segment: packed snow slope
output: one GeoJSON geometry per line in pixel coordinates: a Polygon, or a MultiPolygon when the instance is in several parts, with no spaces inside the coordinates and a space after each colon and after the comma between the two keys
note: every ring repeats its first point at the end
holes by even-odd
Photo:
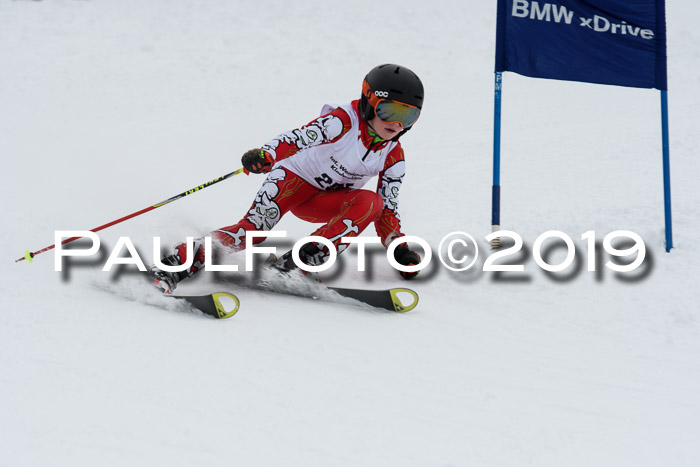
{"type": "MultiPolygon", "coordinates": [[[[668,2],[669,84],[675,249],[664,252],[662,173],[658,91],[531,79],[505,73],[503,97],[502,224],[522,236],[525,249],[508,260],[525,265],[524,273],[484,273],[490,219],[495,1],[347,2],[106,0],[0,1],[0,6],[0,130],[2,227],[0,343],[0,463],[10,466],[239,465],[272,466],[700,466],[700,321],[699,172],[700,34],[696,26],[700,5],[690,0],[668,2]],[[408,164],[399,206],[405,232],[425,239],[435,251],[445,234],[461,230],[477,237],[481,250],[477,264],[468,272],[450,272],[436,257],[414,282],[405,284],[376,249],[366,273],[356,271],[356,250],[344,252],[342,265],[321,275],[331,285],[376,288],[410,286],[421,295],[416,310],[399,314],[238,289],[242,309],[232,319],[219,321],[180,309],[139,288],[134,265],[100,271],[119,237],[129,236],[150,265],[155,235],[168,245],[235,222],[245,213],[264,177],[241,175],[101,232],[101,255],[69,261],[62,272],[55,272],[53,251],[41,254],[30,264],[13,260],[53,243],[55,230],[87,230],[156,203],[240,167],[240,154],[314,118],[325,103],[340,104],[359,97],[362,78],[372,66],[388,62],[409,66],[422,78],[426,89],[424,112],[413,130],[402,139],[408,164]],[[640,270],[617,274],[604,265],[611,257],[601,249],[605,234],[624,229],[642,236],[648,253],[640,270]],[[567,233],[576,242],[576,262],[560,273],[545,274],[532,258],[536,237],[552,229],[567,233]],[[594,230],[599,257],[595,273],[587,270],[587,244],[580,235],[594,230]]],[[[277,228],[288,232],[285,248],[317,227],[288,216],[277,228]]],[[[183,293],[219,290],[205,278],[182,284],[183,293]]],[[[564,260],[563,242],[551,241],[550,264],[564,260]]]]}

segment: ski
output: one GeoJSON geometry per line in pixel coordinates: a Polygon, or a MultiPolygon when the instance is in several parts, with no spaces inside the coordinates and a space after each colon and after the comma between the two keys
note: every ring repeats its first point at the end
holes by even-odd
{"type": "Polygon", "coordinates": [[[384,290],[376,290],[348,288],[329,287],[327,288],[341,295],[375,307],[397,312],[407,312],[412,310],[417,306],[419,298],[417,293],[411,289],[401,288],[396,288],[384,290]],[[398,294],[405,293],[412,297],[412,302],[404,304],[398,294]]]}
{"type": "MultiPolygon", "coordinates": [[[[413,290],[405,288],[395,288],[379,290],[360,288],[345,288],[328,286],[322,283],[308,280],[306,276],[300,275],[280,274],[279,271],[267,269],[263,271],[263,276],[255,279],[238,275],[225,277],[219,276],[215,283],[225,290],[246,289],[312,299],[322,301],[360,305],[366,305],[376,308],[402,313],[415,309],[419,300],[418,294],[413,290]]],[[[192,307],[209,316],[219,319],[224,319],[235,315],[240,306],[240,302],[234,293],[220,291],[202,295],[177,295],[163,294],[163,296],[177,299],[186,302],[192,307]]]]}
{"type": "Polygon", "coordinates": [[[203,313],[218,319],[222,319],[229,318],[236,314],[240,306],[240,302],[235,295],[227,292],[217,292],[215,293],[198,296],[186,296],[170,295],[164,294],[163,296],[172,298],[184,301],[203,313]]]}
{"type": "Polygon", "coordinates": [[[310,281],[307,276],[284,273],[271,269],[263,269],[261,277],[254,279],[237,275],[224,277],[220,276],[214,282],[228,290],[241,288],[330,302],[368,305],[372,307],[401,313],[411,311],[417,306],[419,299],[418,294],[413,290],[405,288],[395,288],[379,290],[360,288],[345,288],[328,286],[320,282],[310,281]]]}
{"type": "MultiPolygon", "coordinates": [[[[378,308],[401,313],[413,310],[418,304],[418,296],[416,292],[410,289],[400,288],[381,290],[329,287],[323,287],[343,297],[352,299],[363,304],[378,308]],[[402,293],[408,294],[411,298],[411,302],[405,303],[398,295],[402,293]]],[[[229,318],[236,314],[240,306],[240,302],[236,296],[228,292],[216,292],[211,294],[184,296],[163,294],[163,296],[184,301],[204,314],[219,319],[229,318]]],[[[324,296],[320,294],[298,293],[276,290],[263,289],[259,290],[302,297],[317,300],[334,301],[331,296],[324,296]]]]}

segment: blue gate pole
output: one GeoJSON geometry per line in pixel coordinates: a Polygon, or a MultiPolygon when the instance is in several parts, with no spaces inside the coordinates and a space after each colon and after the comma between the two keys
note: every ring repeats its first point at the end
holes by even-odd
{"type": "MultiPolygon", "coordinates": [[[[494,107],[494,129],[493,152],[493,172],[492,195],[492,216],[491,220],[492,228],[492,232],[500,230],[500,147],[501,125],[501,104],[502,82],[502,72],[495,72],[494,107]]],[[[496,249],[501,247],[500,238],[494,238],[491,242],[492,248],[496,249]]]]}
{"type": "Polygon", "coordinates": [[[671,205],[671,195],[669,141],[668,108],[667,90],[661,90],[662,137],[663,161],[664,198],[665,220],[666,252],[670,252],[673,247],[672,230],[671,205]]]}

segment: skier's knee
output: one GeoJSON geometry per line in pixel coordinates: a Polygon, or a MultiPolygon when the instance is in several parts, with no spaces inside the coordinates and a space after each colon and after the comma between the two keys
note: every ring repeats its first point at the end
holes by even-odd
{"type": "Polygon", "coordinates": [[[383,201],[381,197],[378,193],[367,190],[361,190],[361,192],[355,197],[354,202],[360,205],[371,209],[370,216],[371,220],[375,220],[380,217],[383,209],[383,201]]]}

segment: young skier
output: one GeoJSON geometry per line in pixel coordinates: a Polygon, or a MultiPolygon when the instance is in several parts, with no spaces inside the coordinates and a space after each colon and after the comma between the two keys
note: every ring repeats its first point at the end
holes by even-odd
{"type": "MultiPolygon", "coordinates": [[[[297,129],[281,134],[261,147],[247,151],[242,157],[242,163],[247,172],[268,174],[251,207],[239,222],[208,234],[223,246],[237,251],[245,248],[245,231],[267,231],[272,229],[287,211],[308,222],[325,223],[311,235],[325,237],[335,245],[339,254],[349,245],[340,241],[342,237],[357,236],[372,222],[385,248],[397,237],[403,236],[397,207],[399,190],[405,173],[404,152],[398,140],[418,120],[423,102],[423,85],[417,75],[407,68],[392,64],[374,67],[364,78],[361,98],[338,107],[324,106],[320,117],[297,129]],[[379,177],[376,192],[360,189],[372,176],[379,177]]],[[[151,274],[155,284],[169,294],[180,280],[191,276],[204,267],[204,239],[196,239],[193,247],[194,261],[186,271],[171,273],[152,266],[151,274]]],[[[325,262],[329,254],[324,244],[310,242],[300,248],[299,257],[307,265],[319,265],[325,262]]],[[[408,266],[420,263],[420,256],[403,243],[395,249],[394,257],[399,264],[408,266]]],[[[187,247],[185,243],[175,246],[174,254],[164,257],[161,263],[174,266],[185,264],[187,257],[187,247]]],[[[289,251],[279,258],[274,266],[285,271],[296,268],[289,251]]],[[[412,279],[417,273],[400,272],[405,279],[412,279]]]]}

